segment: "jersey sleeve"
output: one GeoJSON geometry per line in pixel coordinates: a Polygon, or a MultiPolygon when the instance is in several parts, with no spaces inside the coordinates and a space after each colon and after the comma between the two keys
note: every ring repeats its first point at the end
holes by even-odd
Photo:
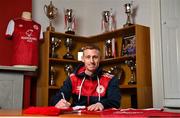
{"type": "Polygon", "coordinates": [[[10,20],[7,27],[5,35],[6,40],[7,39],[11,39],[12,36],[14,31],[15,24],[14,20],[10,20]]]}
{"type": "Polygon", "coordinates": [[[41,27],[40,36],[40,40],[44,39],[43,38],[43,32],[41,27]]]}
{"type": "Polygon", "coordinates": [[[103,105],[105,109],[106,108],[119,108],[120,106],[121,97],[119,85],[119,80],[117,78],[113,77],[109,83],[108,89],[107,92],[107,99],[104,99],[100,101],[103,105]]]}

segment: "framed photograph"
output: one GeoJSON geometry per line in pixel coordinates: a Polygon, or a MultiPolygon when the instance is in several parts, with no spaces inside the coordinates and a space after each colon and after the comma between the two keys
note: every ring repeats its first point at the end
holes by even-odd
{"type": "Polygon", "coordinates": [[[122,38],[122,49],[121,53],[122,51],[121,56],[127,56],[134,55],[136,52],[136,38],[133,34],[132,36],[127,36],[122,38]]]}

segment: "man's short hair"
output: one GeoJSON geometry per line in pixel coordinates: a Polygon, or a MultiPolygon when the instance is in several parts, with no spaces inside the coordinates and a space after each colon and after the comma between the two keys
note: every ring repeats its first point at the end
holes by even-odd
{"type": "Polygon", "coordinates": [[[100,51],[100,48],[97,46],[93,44],[89,44],[87,45],[82,48],[83,50],[83,51],[87,49],[94,49],[100,51]]]}

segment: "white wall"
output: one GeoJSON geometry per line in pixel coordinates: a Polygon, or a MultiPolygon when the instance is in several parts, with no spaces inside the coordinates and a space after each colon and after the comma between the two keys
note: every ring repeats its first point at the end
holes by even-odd
{"type": "MultiPolygon", "coordinates": [[[[64,16],[63,9],[66,8],[71,8],[74,10],[77,21],[77,29],[76,34],[88,36],[86,35],[92,35],[103,32],[101,30],[101,14],[103,10],[110,10],[112,7],[116,14],[117,28],[122,28],[123,25],[126,21],[126,14],[124,13],[124,9],[123,5],[129,0],[120,1],[122,0],[53,0],[53,5],[58,8],[59,14],[59,15],[54,23],[53,21],[53,25],[56,26],[56,31],[60,32],[64,32],[64,16]]],[[[137,7],[138,13],[137,11],[136,18],[136,23],[144,25],[150,26],[150,19],[148,14],[150,14],[150,6],[148,2],[150,2],[147,0],[135,0],[134,5],[134,7],[137,7]]],[[[33,0],[33,18],[42,25],[44,30],[48,25],[48,19],[45,14],[43,8],[44,10],[44,5],[48,5],[50,4],[50,0],[33,0]]]]}
{"type": "MultiPolygon", "coordinates": [[[[112,7],[116,14],[117,28],[122,28],[126,21],[126,14],[124,13],[124,9],[123,5],[131,0],[52,0],[54,6],[58,8],[59,12],[59,16],[57,18],[55,22],[53,22],[53,26],[55,26],[56,31],[60,32],[64,32],[65,31],[64,26],[64,18],[63,9],[66,8],[71,8],[74,10],[77,21],[77,29],[76,34],[86,36],[98,34],[98,33],[102,33],[101,26],[101,14],[103,10],[110,10],[112,7]]],[[[151,50],[152,72],[153,94],[153,101],[154,107],[162,107],[163,105],[163,92],[162,79],[161,50],[161,46],[160,39],[161,41],[160,30],[160,13],[159,0],[133,0],[133,7],[136,11],[135,18],[134,20],[136,24],[139,24],[144,25],[150,27],[151,35],[151,50]]],[[[33,0],[33,19],[38,22],[42,25],[43,31],[45,31],[47,26],[48,26],[49,21],[44,12],[44,5],[49,5],[50,1],[51,0],[33,0]]]]}

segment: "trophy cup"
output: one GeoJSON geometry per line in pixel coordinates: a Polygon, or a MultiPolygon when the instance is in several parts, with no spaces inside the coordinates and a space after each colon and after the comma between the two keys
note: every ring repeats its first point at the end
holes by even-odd
{"type": "MultiPolygon", "coordinates": [[[[114,30],[115,28],[115,24],[114,15],[112,13],[112,8],[111,11],[103,11],[102,14],[102,27],[103,25],[102,29],[104,26],[104,32],[108,32],[114,30]]],[[[115,46],[115,39],[113,38],[111,39],[109,39],[105,40],[105,58],[112,58],[114,57],[113,52],[113,46],[115,46]]]]}
{"type": "Polygon", "coordinates": [[[113,58],[112,51],[112,40],[109,39],[105,41],[105,47],[106,49],[105,52],[106,50],[105,54],[105,58],[113,58]]]}
{"type": "Polygon", "coordinates": [[[73,14],[73,10],[71,9],[68,9],[64,10],[64,12],[65,16],[64,14],[65,20],[65,29],[66,29],[65,33],[70,34],[75,34],[75,30],[74,32],[75,26],[75,18],[73,14]]]}
{"type": "Polygon", "coordinates": [[[118,66],[114,66],[113,68],[112,66],[108,72],[110,74],[116,75],[114,76],[116,77],[120,80],[122,76],[123,72],[123,69],[122,68],[118,66]]]}
{"type": "Polygon", "coordinates": [[[72,47],[72,45],[73,43],[71,38],[66,38],[64,42],[64,44],[66,47],[67,51],[65,55],[62,57],[65,59],[72,59],[70,60],[74,59],[74,57],[71,53],[70,50],[72,47]]]}
{"type": "Polygon", "coordinates": [[[58,48],[61,42],[61,40],[57,38],[51,37],[51,41],[50,42],[51,46],[51,50],[50,48],[51,52],[50,57],[53,58],[57,58],[59,56],[55,53],[55,49],[58,48]]]}
{"type": "Polygon", "coordinates": [[[127,60],[126,59],[125,64],[127,64],[131,71],[131,76],[129,81],[128,84],[136,84],[136,73],[135,75],[136,64],[134,60],[127,60]]]}
{"type": "MultiPolygon", "coordinates": [[[[64,9],[65,17],[65,22],[66,28],[65,26],[66,30],[65,33],[69,34],[73,34],[74,36],[75,32],[74,30],[75,26],[75,18],[73,14],[73,10],[71,9],[66,9],[65,11],[64,9]]],[[[64,42],[65,45],[67,49],[67,53],[62,57],[65,59],[74,59],[74,57],[70,52],[71,47],[72,49],[72,45],[73,43],[71,38],[66,38],[64,42]]]]}
{"type": "Polygon", "coordinates": [[[123,6],[125,7],[125,12],[127,15],[127,17],[126,24],[122,25],[125,27],[129,27],[128,26],[132,25],[131,18],[131,8],[132,4],[131,3],[127,3],[123,6]]]}
{"type": "Polygon", "coordinates": [[[103,11],[102,15],[103,19],[103,24],[105,32],[106,32],[110,31],[109,26],[110,28],[109,24],[110,18],[110,11],[103,11]]]}
{"type": "Polygon", "coordinates": [[[55,76],[56,72],[54,67],[52,65],[50,68],[50,81],[49,85],[51,86],[55,86],[55,76]]]}
{"type": "Polygon", "coordinates": [[[69,64],[67,64],[66,66],[65,64],[64,70],[68,77],[73,71],[73,66],[69,64]]]}
{"type": "Polygon", "coordinates": [[[49,26],[47,27],[47,31],[55,31],[55,29],[52,25],[52,21],[56,18],[58,13],[58,9],[54,7],[54,4],[53,6],[52,1],[49,2],[51,3],[47,6],[48,5],[44,5],[44,11],[49,20],[49,26]]]}

